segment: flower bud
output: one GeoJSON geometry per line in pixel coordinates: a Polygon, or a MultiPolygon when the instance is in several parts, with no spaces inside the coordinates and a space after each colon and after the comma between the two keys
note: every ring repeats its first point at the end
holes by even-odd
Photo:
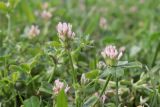
{"type": "Polygon", "coordinates": [[[85,77],[85,74],[82,74],[81,79],[81,83],[83,84],[85,84],[90,80],[85,77]]]}
{"type": "Polygon", "coordinates": [[[106,66],[106,64],[102,61],[100,61],[97,65],[98,68],[101,69],[105,68],[106,66]]]}

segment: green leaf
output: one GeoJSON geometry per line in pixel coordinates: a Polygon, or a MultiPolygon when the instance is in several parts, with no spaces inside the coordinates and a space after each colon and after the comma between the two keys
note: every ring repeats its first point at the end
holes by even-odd
{"type": "Polygon", "coordinates": [[[98,98],[97,96],[92,96],[89,98],[88,99],[84,104],[83,107],[93,107],[96,102],[98,98]]]}
{"type": "Polygon", "coordinates": [[[21,72],[24,72],[29,73],[30,71],[30,66],[27,64],[21,64],[20,66],[16,65],[12,65],[8,68],[12,71],[21,72]]]}
{"type": "Polygon", "coordinates": [[[20,73],[18,72],[13,72],[11,76],[11,80],[14,82],[16,82],[20,76],[20,73]]]}
{"type": "Polygon", "coordinates": [[[31,69],[30,70],[30,65],[28,64],[23,63],[22,65],[21,63],[21,67],[24,72],[29,73],[30,73],[31,69]]]}
{"type": "Polygon", "coordinates": [[[8,8],[6,4],[4,2],[0,2],[0,11],[2,11],[6,13],[7,11],[8,13],[8,8]]]}
{"type": "Polygon", "coordinates": [[[113,103],[109,103],[105,105],[107,106],[105,107],[115,107],[117,106],[113,103]]]}
{"type": "Polygon", "coordinates": [[[159,41],[160,39],[159,37],[160,33],[160,32],[154,32],[150,37],[150,41],[152,42],[159,41]]]}
{"type": "Polygon", "coordinates": [[[52,89],[52,85],[46,82],[42,82],[41,84],[41,88],[40,86],[39,91],[44,92],[50,94],[51,94],[53,93],[52,89]]]}
{"type": "Polygon", "coordinates": [[[95,79],[98,75],[98,70],[94,69],[96,70],[93,70],[85,74],[85,77],[89,79],[95,79]]]}
{"type": "Polygon", "coordinates": [[[118,61],[118,65],[123,65],[128,64],[128,61],[118,61]]]}
{"type": "Polygon", "coordinates": [[[27,19],[30,21],[28,22],[34,22],[35,20],[34,12],[32,12],[31,4],[32,3],[28,2],[28,0],[24,0],[20,2],[20,6],[22,11],[25,15],[26,17],[27,15],[27,19]]]}
{"type": "Polygon", "coordinates": [[[135,56],[142,50],[140,46],[134,46],[130,48],[130,56],[133,57],[135,56]]]}
{"type": "Polygon", "coordinates": [[[66,95],[63,89],[58,93],[58,94],[56,98],[56,104],[57,102],[56,107],[68,107],[68,104],[66,95]]]}
{"type": "Polygon", "coordinates": [[[136,61],[137,62],[130,62],[126,64],[120,65],[118,65],[118,66],[126,68],[142,68],[142,64],[140,62],[136,61]]]}
{"type": "Polygon", "coordinates": [[[124,75],[124,69],[119,67],[113,68],[115,67],[110,67],[106,69],[105,69],[101,75],[99,76],[102,78],[103,78],[111,74],[114,75],[115,75],[116,72],[116,76],[119,77],[120,77],[124,75]]]}
{"type": "Polygon", "coordinates": [[[86,35],[87,34],[91,34],[96,28],[97,26],[97,23],[96,23],[99,19],[99,15],[96,14],[95,17],[90,19],[88,24],[85,30],[86,35]]]}
{"type": "Polygon", "coordinates": [[[9,2],[12,8],[15,8],[20,0],[9,0],[9,2]]]}
{"type": "Polygon", "coordinates": [[[23,70],[20,66],[14,65],[10,65],[9,69],[14,72],[22,72],[23,70]]]}
{"type": "Polygon", "coordinates": [[[24,103],[24,107],[40,107],[40,102],[38,98],[39,97],[33,96],[32,97],[28,99],[23,102],[24,103]]]}
{"type": "Polygon", "coordinates": [[[31,83],[33,81],[39,78],[40,76],[41,75],[36,75],[36,76],[28,78],[27,82],[26,80],[27,85],[31,83]]]}
{"type": "Polygon", "coordinates": [[[55,48],[60,47],[63,45],[61,43],[56,41],[51,41],[53,42],[49,42],[46,44],[53,47],[57,47],[55,48]]]}
{"type": "Polygon", "coordinates": [[[122,77],[124,74],[124,69],[123,69],[119,67],[117,68],[116,69],[116,76],[118,77],[122,77]]]}
{"type": "Polygon", "coordinates": [[[36,55],[36,56],[29,60],[27,64],[30,66],[30,70],[31,69],[36,66],[37,62],[38,62],[40,57],[41,57],[41,54],[40,53],[36,55]]]}
{"type": "Polygon", "coordinates": [[[9,60],[10,56],[11,55],[3,55],[5,56],[0,56],[0,66],[5,65],[8,60],[9,60]]]}
{"type": "Polygon", "coordinates": [[[107,68],[106,68],[100,76],[102,78],[103,78],[111,74],[114,74],[115,72],[115,68],[109,67],[107,68]]]}
{"type": "Polygon", "coordinates": [[[0,83],[1,86],[3,82],[4,84],[8,83],[12,83],[12,81],[9,81],[11,80],[6,77],[5,77],[1,79],[0,80],[1,85],[0,83]]]}

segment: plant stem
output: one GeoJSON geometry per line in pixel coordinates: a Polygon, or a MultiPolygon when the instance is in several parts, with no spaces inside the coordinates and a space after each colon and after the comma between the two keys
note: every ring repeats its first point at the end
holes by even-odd
{"type": "MultiPolygon", "coordinates": [[[[34,91],[34,89],[37,89],[35,88],[35,83],[34,80],[31,83],[32,84],[32,87],[34,91]]],[[[32,77],[31,73],[29,73],[29,76],[30,76],[31,80],[33,77],[32,77]]],[[[31,71],[30,71],[31,72],[31,71]]]]}
{"type": "Polygon", "coordinates": [[[104,92],[105,91],[110,79],[111,79],[112,75],[110,74],[108,78],[107,78],[104,86],[100,94],[100,98],[103,94],[104,92]]]}
{"type": "Polygon", "coordinates": [[[118,92],[118,79],[116,75],[116,107],[118,107],[119,103],[119,99],[118,92]]]}
{"type": "Polygon", "coordinates": [[[18,95],[21,102],[23,105],[23,100],[19,92],[18,91],[18,95]]]}
{"type": "Polygon", "coordinates": [[[53,107],[55,107],[54,100],[53,98],[53,102],[51,103],[53,103],[53,107]]]}
{"type": "Polygon", "coordinates": [[[49,79],[48,82],[49,84],[52,80],[54,75],[54,73],[56,69],[57,65],[55,63],[55,66],[49,79]]]}
{"type": "Polygon", "coordinates": [[[71,65],[72,73],[71,73],[73,77],[73,82],[75,85],[76,81],[76,77],[77,75],[74,68],[72,57],[70,52],[69,51],[68,49],[68,54],[70,61],[71,65]]]}
{"type": "Polygon", "coordinates": [[[14,100],[14,107],[17,107],[16,97],[14,100]]]}
{"type": "Polygon", "coordinates": [[[76,107],[80,107],[80,101],[78,93],[77,89],[75,93],[76,100],[75,104],[76,102],[76,107]]]}
{"type": "Polygon", "coordinates": [[[75,101],[76,107],[79,107],[79,98],[78,91],[76,87],[77,79],[76,81],[77,75],[77,74],[74,68],[73,60],[71,55],[70,46],[68,41],[66,41],[65,44],[65,48],[68,54],[71,66],[71,70],[72,70],[71,74],[73,79],[73,86],[75,90],[75,101]]]}
{"type": "Polygon", "coordinates": [[[75,86],[76,82],[76,79],[77,75],[74,68],[72,57],[70,52],[69,51],[68,49],[68,55],[70,60],[72,72],[71,72],[73,79],[73,83],[75,90],[75,99],[76,107],[79,107],[79,98],[78,91],[77,91],[75,86]]]}
{"type": "Polygon", "coordinates": [[[160,41],[157,45],[155,53],[151,64],[152,68],[154,66],[156,59],[158,55],[158,52],[160,48],[160,41]]]}
{"type": "MultiPolygon", "coordinates": [[[[104,86],[99,96],[100,99],[101,97],[105,91],[108,84],[112,76],[111,73],[107,79],[106,77],[106,81],[104,86]]],[[[98,101],[98,98],[94,105],[95,107],[95,105],[98,101]]]]}
{"type": "Polygon", "coordinates": [[[7,33],[8,37],[10,37],[11,29],[11,21],[10,14],[7,14],[6,16],[8,20],[8,26],[7,33]]]}

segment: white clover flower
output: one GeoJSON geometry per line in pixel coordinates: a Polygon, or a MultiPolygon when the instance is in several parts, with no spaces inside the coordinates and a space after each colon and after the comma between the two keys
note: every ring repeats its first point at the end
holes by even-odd
{"type": "Polygon", "coordinates": [[[30,29],[29,28],[29,33],[28,31],[29,38],[32,38],[40,34],[40,30],[39,30],[38,26],[32,25],[30,29]]]}
{"type": "Polygon", "coordinates": [[[67,86],[69,85],[66,86],[66,88],[63,82],[62,82],[58,79],[56,80],[55,80],[54,84],[55,84],[53,88],[53,91],[56,96],[63,88],[65,92],[65,93],[69,91],[68,90],[71,88],[67,86]]]}
{"type": "Polygon", "coordinates": [[[41,14],[42,19],[47,20],[49,20],[52,16],[51,12],[44,10],[43,10],[41,14]]]}
{"type": "Polygon", "coordinates": [[[63,23],[59,22],[57,26],[57,28],[58,34],[60,39],[64,40],[69,39],[73,39],[75,35],[74,31],[73,33],[72,30],[72,25],[68,23],[67,25],[67,23],[63,23]]]}

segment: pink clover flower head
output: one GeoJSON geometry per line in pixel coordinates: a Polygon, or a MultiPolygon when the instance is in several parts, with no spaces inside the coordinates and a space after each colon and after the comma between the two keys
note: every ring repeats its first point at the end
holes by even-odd
{"type": "Polygon", "coordinates": [[[29,30],[29,34],[28,32],[29,38],[32,38],[40,34],[40,30],[39,30],[38,26],[34,25],[33,24],[29,30]]]}
{"type": "Polygon", "coordinates": [[[72,30],[72,25],[68,23],[63,22],[65,23],[59,22],[57,26],[57,28],[58,34],[60,39],[64,40],[69,39],[73,39],[75,35],[75,34],[72,30]]]}
{"type": "Polygon", "coordinates": [[[107,22],[107,20],[103,17],[101,17],[99,21],[99,24],[100,28],[106,30],[108,25],[107,22]]]}
{"type": "Polygon", "coordinates": [[[116,59],[116,58],[118,54],[118,52],[115,46],[111,45],[107,46],[106,47],[101,53],[104,58],[109,57],[111,59],[116,59]]]}
{"type": "Polygon", "coordinates": [[[52,15],[49,11],[43,10],[41,14],[42,19],[47,20],[49,20],[52,16],[52,15]]]}
{"type": "Polygon", "coordinates": [[[104,50],[101,52],[101,55],[105,58],[115,59],[118,60],[122,57],[125,50],[125,47],[121,47],[118,52],[117,48],[116,50],[116,46],[110,45],[108,46],[106,46],[104,50]]]}
{"type": "Polygon", "coordinates": [[[62,82],[58,79],[54,81],[54,85],[55,84],[53,88],[53,91],[56,96],[63,88],[66,94],[70,88],[70,86],[69,88],[67,84],[66,88],[63,82],[62,82]]]}

